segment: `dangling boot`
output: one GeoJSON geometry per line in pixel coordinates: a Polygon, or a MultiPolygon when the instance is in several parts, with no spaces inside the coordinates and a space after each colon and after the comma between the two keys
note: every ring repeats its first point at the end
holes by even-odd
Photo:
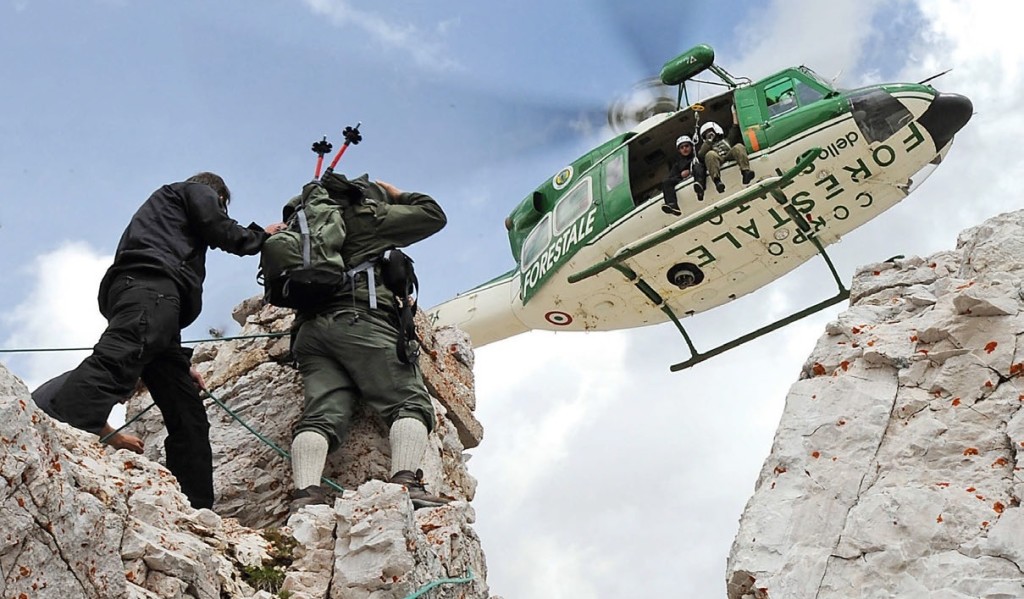
{"type": "Polygon", "coordinates": [[[670,204],[667,203],[662,206],[662,211],[668,214],[676,216],[680,216],[681,212],[678,205],[670,204]]]}
{"type": "Polygon", "coordinates": [[[750,169],[741,171],[743,184],[746,185],[753,181],[755,173],[750,169]]]}
{"type": "Polygon", "coordinates": [[[718,193],[724,193],[726,189],[724,184],[719,177],[712,180],[718,193]]]}
{"type": "Polygon", "coordinates": [[[693,187],[698,201],[701,202],[704,200],[704,195],[705,187],[703,183],[695,180],[693,187]]]}
{"type": "Polygon", "coordinates": [[[435,507],[439,507],[447,504],[451,501],[448,499],[428,494],[422,480],[423,472],[419,468],[415,473],[408,470],[403,470],[395,473],[391,478],[389,482],[395,484],[403,485],[407,490],[415,509],[435,507]]]}

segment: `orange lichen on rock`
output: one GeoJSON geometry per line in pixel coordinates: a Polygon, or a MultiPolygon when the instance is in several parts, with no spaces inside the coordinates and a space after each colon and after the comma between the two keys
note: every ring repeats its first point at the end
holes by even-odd
{"type": "Polygon", "coordinates": [[[993,510],[997,513],[1001,514],[1004,512],[1005,508],[1004,504],[998,501],[996,501],[993,505],[993,510]]]}
{"type": "Polygon", "coordinates": [[[815,376],[819,376],[823,375],[827,372],[825,368],[821,363],[815,362],[812,368],[812,371],[815,376]]]}
{"type": "Polygon", "coordinates": [[[966,448],[963,452],[963,455],[968,456],[975,455],[979,455],[979,452],[977,448],[969,447],[970,448],[966,448]]]}
{"type": "Polygon", "coordinates": [[[961,401],[959,397],[957,397],[952,400],[952,406],[959,406],[961,402],[961,401]]]}
{"type": "Polygon", "coordinates": [[[943,521],[942,515],[941,514],[937,516],[936,521],[938,523],[942,523],[943,521]]]}
{"type": "Polygon", "coordinates": [[[1008,463],[1007,462],[1006,458],[1002,457],[998,457],[992,464],[991,467],[1000,467],[1004,466],[1008,463]]]}
{"type": "Polygon", "coordinates": [[[820,456],[820,452],[818,451],[813,451],[811,454],[811,455],[814,459],[818,459],[820,456]]]}
{"type": "Polygon", "coordinates": [[[990,354],[995,350],[998,345],[999,344],[995,341],[990,341],[990,342],[986,344],[984,348],[985,352],[990,354]]]}
{"type": "Polygon", "coordinates": [[[849,367],[849,362],[844,360],[840,363],[840,367],[843,371],[847,371],[849,367]]]}
{"type": "Polygon", "coordinates": [[[947,482],[938,482],[934,485],[941,487],[949,487],[951,483],[947,482]]]}

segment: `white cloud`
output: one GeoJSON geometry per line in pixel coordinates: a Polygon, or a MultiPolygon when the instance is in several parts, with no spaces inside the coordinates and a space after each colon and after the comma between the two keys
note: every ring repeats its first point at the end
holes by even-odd
{"type": "Polygon", "coordinates": [[[751,41],[749,45],[741,46],[742,55],[735,66],[735,73],[760,78],[787,66],[806,64],[828,79],[842,72],[849,73],[857,64],[863,48],[873,35],[871,20],[881,2],[877,0],[822,2],[814,0],[776,0],[744,14],[736,38],[741,41],[751,41]]]}
{"type": "Polygon", "coordinates": [[[459,66],[458,62],[445,55],[444,47],[439,40],[453,28],[457,21],[442,21],[436,27],[433,35],[407,23],[396,23],[376,14],[352,7],[347,0],[302,0],[316,14],[326,16],[339,26],[350,25],[363,30],[386,47],[396,49],[408,53],[418,66],[437,71],[457,70],[459,66]]]}
{"type": "MultiPolygon", "coordinates": [[[[0,315],[0,320],[8,332],[3,344],[6,348],[67,347],[91,347],[98,339],[107,322],[99,313],[96,298],[99,283],[112,258],[100,254],[84,243],[69,242],[50,252],[36,257],[26,269],[34,277],[29,292],[21,303],[0,315]]],[[[16,374],[32,388],[54,376],[77,365],[89,352],[55,352],[51,353],[35,353],[12,356],[16,374]]]]}

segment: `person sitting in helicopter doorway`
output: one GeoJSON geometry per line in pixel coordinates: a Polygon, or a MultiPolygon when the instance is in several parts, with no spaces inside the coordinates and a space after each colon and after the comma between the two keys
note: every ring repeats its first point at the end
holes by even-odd
{"type": "Polygon", "coordinates": [[[661,208],[664,212],[677,216],[681,215],[676,194],[676,185],[691,177],[695,178],[694,187],[698,201],[703,201],[704,186],[700,182],[701,178],[706,176],[703,172],[703,168],[696,156],[693,142],[690,136],[682,135],[676,141],[677,154],[670,164],[668,176],[662,183],[662,188],[665,205],[661,208]]]}
{"type": "MultiPolygon", "coordinates": [[[[735,108],[733,108],[733,122],[727,136],[721,126],[714,122],[704,123],[700,128],[699,132],[702,143],[698,151],[698,157],[705,167],[713,182],[718,193],[723,193],[726,188],[720,177],[722,163],[728,160],[735,160],[740,169],[743,185],[749,184],[754,178],[755,174],[751,169],[746,149],[740,138],[740,133],[735,108]]],[[[701,183],[707,183],[705,178],[701,183]]]]}

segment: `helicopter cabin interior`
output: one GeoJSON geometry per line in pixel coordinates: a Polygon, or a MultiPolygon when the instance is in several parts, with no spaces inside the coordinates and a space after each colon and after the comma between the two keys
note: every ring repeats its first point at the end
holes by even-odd
{"type": "Polygon", "coordinates": [[[630,140],[629,145],[629,163],[630,187],[633,193],[634,205],[639,206],[660,195],[662,182],[667,178],[670,165],[676,156],[676,139],[682,135],[688,135],[694,139],[695,149],[699,146],[698,130],[701,125],[707,122],[717,122],[727,132],[732,122],[733,91],[710,98],[701,103],[704,111],[681,110],[666,121],[630,140]]]}

